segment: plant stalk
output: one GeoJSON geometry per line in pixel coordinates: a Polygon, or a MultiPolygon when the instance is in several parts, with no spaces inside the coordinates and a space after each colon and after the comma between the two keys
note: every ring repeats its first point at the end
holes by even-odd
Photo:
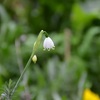
{"type": "Polygon", "coordinates": [[[11,96],[13,95],[16,90],[16,89],[18,86],[25,72],[29,66],[31,62],[31,60],[34,54],[34,51],[33,51],[25,67],[19,78],[14,87],[12,91],[11,96]]]}
{"type": "Polygon", "coordinates": [[[36,41],[36,43],[35,43],[33,48],[35,49],[33,50],[29,59],[26,65],[19,78],[14,87],[12,91],[11,96],[15,93],[16,89],[18,86],[25,72],[29,66],[31,62],[31,60],[34,55],[34,54],[39,46],[41,42],[42,36],[45,31],[41,30],[36,41]]]}

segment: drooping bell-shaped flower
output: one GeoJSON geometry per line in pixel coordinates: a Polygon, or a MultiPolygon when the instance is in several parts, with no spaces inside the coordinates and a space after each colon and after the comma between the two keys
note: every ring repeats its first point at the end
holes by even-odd
{"type": "Polygon", "coordinates": [[[48,49],[46,50],[50,51],[48,50],[53,49],[55,48],[54,43],[50,37],[46,37],[43,43],[44,50],[48,49]]]}

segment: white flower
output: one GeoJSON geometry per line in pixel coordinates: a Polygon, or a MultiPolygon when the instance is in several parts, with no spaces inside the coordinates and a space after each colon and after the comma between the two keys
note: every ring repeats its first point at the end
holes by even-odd
{"type": "Polygon", "coordinates": [[[50,37],[46,37],[43,44],[44,50],[47,49],[49,52],[50,49],[54,49],[55,45],[54,47],[54,43],[50,37]]]}

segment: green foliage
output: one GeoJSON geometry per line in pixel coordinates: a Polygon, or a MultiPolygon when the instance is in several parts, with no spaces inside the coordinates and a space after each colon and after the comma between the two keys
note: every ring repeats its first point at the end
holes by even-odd
{"type": "Polygon", "coordinates": [[[14,85],[14,84],[10,78],[9,83],[6,83],[6,85],[4,87],[3,93],[1,95],[1,100],[12,100],[11,97],[12,99],[12,95],[11,95],[14,85]]]}
{"type": "MultiPolygon", "coordinates": [[[[82,100],[82,94],[85,88],[91,88],[95,92],[100,93],[100,77],[99,72],[100,74],[100,67],[99,69],[100,63],[100,6],[99,8],[100,1],[98,0],[93,1],[87,0],[76,0],[65,0],[67,1],[56,0],[52,1],[42,0],[34,1],[36,0],[2,0],[0,7],[0,19],[1,17],[0,24],[0,89],[5,83],[11,79],[16,82],[20,75],[30,55],[33,48],[33,45],[40,30],[42,29],[48,32],[50,37],[54,40],[55,46],[55,50],[49,52],[43,51],[42,42],[39,46],[39,51],[35,52],[38,58],[37,64],[31,63],[30,67],[25,74],[22,80],[15,96],[14,100],[27,100],[26,97],[29,100],[82,100]],[[70,36],[64,31],[67,27],[71,31],[70,36]],[[66,44],[69,45],[66,51],[66,44]],[[70,41],[66,40],[67,36],[70,41]],[[70,55],[69,59],[66,58],[70,55]],[[65,52],[68,51],[70,52],[65,52]]],[[[0,94],[2,94],[1,90],[0,94]]]]}

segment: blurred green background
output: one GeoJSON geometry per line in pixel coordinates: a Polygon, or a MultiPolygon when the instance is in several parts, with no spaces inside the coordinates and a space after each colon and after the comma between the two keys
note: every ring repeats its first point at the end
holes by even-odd
{"type": "Polygon", "coordinates": [[[100,95],[100,0],[0,0],[0,89],[7,82],[11,79],[16,82],[20,75],[31,53],[33,45],[40,31],[43,30],[47,31],[49,35],[53,40],[56,46],[55,50],[51,51],[43,51],[42,43],[45,37],[44,36],[40,47],[37,53],[38,60],[36,64],[31,63],[30,67],[25,74],[19,86],[15,96],[13,100],[82,100],[82,94],[85,88],[89,88],[96,93],[100,95]]]}

